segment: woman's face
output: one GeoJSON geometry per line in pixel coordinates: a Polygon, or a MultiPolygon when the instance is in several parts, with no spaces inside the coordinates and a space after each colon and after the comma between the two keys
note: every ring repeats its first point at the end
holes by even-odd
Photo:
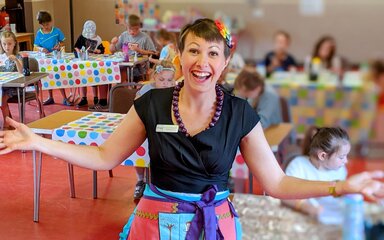
{"type": "Polygon", "coordinates": [[[155,82],[156,88],[167,88],[172,87],[175,85],[174,76],[174,71],[164,70],[159,73],[156,73],[154,79],[155,77],[155,82]]]}
{"type": "Polygon", "coordinates": [[[4,51],[7,55],[9,54],[13,54],[13,51],[15,47],[15,43],[16,44],[13,38],[9,37],[7,38],[1,38],[1,44],[4,51]]]}
{"type": "Polygon", "coordinates": [[[198,37],[191,33],[186,36],[184,49],[180,56],[181,65],[186,85],[195,90],[201,92],[205,92],[213,89],[222,72],[228,63],[229,59],[226,59],[224,53],[224,42],[209,42],[202,38],[198,37]]]}
{"type": "Polygon", "coordinates": [[[334,47],[334,45],[333,41],[329,40],[328,40],[324,42],[323,42],[320,47],[319,50],[319,57],[323,59],[325,59],[329,57],[334,47]]]}

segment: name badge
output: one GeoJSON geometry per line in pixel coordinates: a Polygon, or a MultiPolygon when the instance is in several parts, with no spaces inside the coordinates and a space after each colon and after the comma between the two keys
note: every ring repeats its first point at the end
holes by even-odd
{"type": "Polygon", "coordinates": [[[157,124],[156,127],[156,132],[174,133],[177,133],[179,129],[179,126],[177,125],[171,125],[161,124],[157,124]]]}

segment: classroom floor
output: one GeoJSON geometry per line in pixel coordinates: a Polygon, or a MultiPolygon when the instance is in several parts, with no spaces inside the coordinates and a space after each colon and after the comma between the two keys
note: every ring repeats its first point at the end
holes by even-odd
{"type": "MultiPolygon", "coordinates": [[[[67,172],[67,163],[46,155],[43,156],[40,215],[40,223],[33,222],[33,186],[32,157],[30,152],[22,153],[18,151],[0,157],[2,164],[0,170],[0,239],[37,239],[41,240],[80,239],[118,239],[118,234],[134,208],[133,193],[135,185],[135,173],[133,168],[120,166],[114,169],[114,177],[110,178],[107,171],[101,171],[98,175],[98,190],[99,198],[95,200],[92,196],[92,170],[75,167],[75,176],[76,198],[69,198],[69,184],[67,172]]],[[[384,169],[384,154],[378,154],[375,159],[369,158],[368,159],[352,157],[347,166],[350,173],[366,170],[384,169]]],[[[27,122],[39,119],[33,102],[32,105],[27,104],[27,112],[26,116],[27,122]]],[[[44,107],[47,115],[63,109],[75,109],[75,107],[66,107],[59,104],[44,107]]],[[[11,108],[14,118],[18,119],[16,104],[12,104],[11,108]]],[[[56,102],[61,102],[61,97],[58,91],[54,91],[56,102]]],[[[262,193],[260,188],[256,183],[254,189],[254,193],[262,193]]]]}

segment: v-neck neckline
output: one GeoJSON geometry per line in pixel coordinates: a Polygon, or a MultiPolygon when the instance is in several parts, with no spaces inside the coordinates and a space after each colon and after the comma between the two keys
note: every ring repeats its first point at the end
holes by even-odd
{"type": "MultiPolygon", "coordinates": [[[[222,111],[218,120],[214,126],[209,128],[206,128],[199,132],[194,135],[192,135],[186,136],[185,134],[178,130],[178,134],[181,134],[187,138],[193,139],[202,134],[214,128],[218,125],[221,120],[223,111],[223,108],[222,111]]],[[[170,101],[168,101],[168,105],[167,107],[168,111],[167,118],[168,123],[174,125],[178,126],[178,124],[174,122],[173,123],[172,115],[173,117],[172,100],[174,87],[173,87],[171,92],[170,101]]],[[[223,106],[224,106],[225,97],[225,93],[224,95],[223,106]]]]}

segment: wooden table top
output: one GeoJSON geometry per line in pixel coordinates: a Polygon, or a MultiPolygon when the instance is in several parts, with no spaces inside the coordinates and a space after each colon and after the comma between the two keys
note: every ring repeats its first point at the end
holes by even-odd
{"type": "Polygon", "coordinates": [[[271,147],[274,152],[275,147],[277,150],[278,145],[286,138],[291,131],[293,127],[293,124],[289,123],[279,123],[281,124],[271,126],[264,130],[265,138],[266,136],[267,141],[271,147]]]}
{"type": "Polygon", "coordinates": [[[3,84],[2,86],[5,87],[11,87],[22,88],[34,83],[38,81],[42,78],[48,76],[48,74],[47,73],[35,72],[30,72],[32,73],[28,76],[22,76],[9,82],[3,84]]]}
{"type": "Polygon", "coordinates": [[[63,110],[58,112],[57,112],[50,115],[41,119],[35,121],[28,124],[26,125],[29,127],[36,133],[41,134],[51,134],[53,130],[62,126],[70,122],[74,121],[90,114],[91,112],[87,111],[69,110],[63,110]]]}

